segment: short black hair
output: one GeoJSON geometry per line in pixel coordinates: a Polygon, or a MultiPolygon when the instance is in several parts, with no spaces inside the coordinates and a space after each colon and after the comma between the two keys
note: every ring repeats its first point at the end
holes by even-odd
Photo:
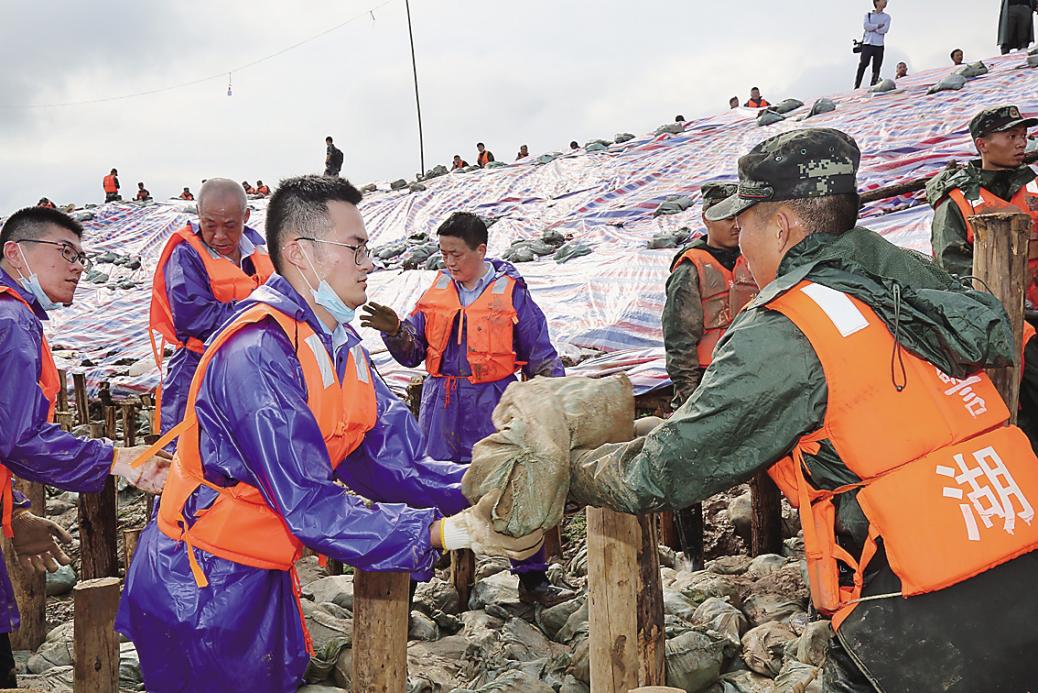
{"type": "Polygon", "coordinates": [[[958,48],[952,50],[949,55],[953,60],[956,52],[963,53],[962,49],[958,48]]]}
{"type": "Polygon", "coordinates": [[[857,224],[860,206],[859,194],[854,192],[835,195],[763,203],[759,205],[765,213],[769,207],[784,205],[792,207],[806,227],[809,233],[825,232],[839,234],[853,229],[857,224]]]}
{"type": "Polygon", "coordinates": [[[576,140],[570,142],[570,147],[573,148],[578,148],[579,146],[576,140]]]}
{"type": "Polygon", "coordinates": [[[481,146],[485,148],[485,144],[482,142],[478,142],[477,145],[477,147],[479,147],[481,146]]]}
{"type": "Polygon", "coordinates": [[[345,178],[317,175],[305,175],[282,180],[272,195],[267,210],[265,228],[267,250],[275,270],[281,273],[282,269],[280,250],[285,234],[293,232],[308,236],[320,236],[329,228],[328,215],[328,203],[336,200],[358,206],[362,199],[362,193],[345,178]]]}
{"type": "Polygon", "coordinates": [[[759,87],[755,86],[753,87],[751,87],[751,92],[754,91],[760,91],[759,87]]]}
{"type": "Polygon", "coordinates": [[[327,143],[328,141],[329,143],[333,142],[333,138],[330,136],[328,136],[325,138],[327,143]]]}
{"type": "Polygon", "coordinates": [[[33,206],[24,208],[11,215],[4,223],[0,233],[0,248],[8,241],[39,239],[46,231],[48,226],[55,225],[73,232],[77,238],[81,238],[83,233],[83,227],[78,221],[57,209],[44,207],[33,206]]]}
{"type": "Polygon", "coordinates": [[[437,230],[437,235],[461,238],[471,250],[475,250],[479,245],[488,243],[488,231],[485,222],[477,215],[467,212],[455,212],[444,221],[437,230]]]}

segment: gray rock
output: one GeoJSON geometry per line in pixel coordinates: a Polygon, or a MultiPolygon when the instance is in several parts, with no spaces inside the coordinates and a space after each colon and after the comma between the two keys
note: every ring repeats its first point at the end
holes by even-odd
{"type": "Polygon", "coordinates": [[[437,610],[450,614],[457,614],[460,610],[460,603],[457,592],[452,584],[438,578],[434,577],[432,579],[417,586],[414,597],[414,607],[428,615],[437,610]]]}
{"type": "Polygon", "coordinates": [[[688,691],[699,691],[716,681],[721,672],[724,656],[724,644],[698,632],[691,631],[666,642],[665,647],[667,684],[688,691]]]}
{"type": "Polygon", "coordinates": [[[828,621],[814,621],[807,626],[797,642],[796,659],[802,663],[814,666],[821,666],[825,658],[831,635],[830,625],[828,621]]]}
{"type": "Polygon", "coordinates": [[[777,676],[782,667],[785,645],[796,637],[787,625],[775,622],[768,622],[749,630],[742,638],[743,660],[752,671],[771,677],[777,676]]]}
{"type": "Polygon", "coordinates": [[[46,574],[45,590],[47,596],[60,596],[70,593],[78,581],[77,575],[71,566],[60,566],[56,572],[46,574]]]}
{"type": "Polygon", "coordinates": [[[301,594],[303,598],[312,600],[318,603],[330,602],[344,608],[352,610],[353,598],[353,575],[336,575],[321,578],[302,587],[301,594]]]}
{"type": "Polygon", "coordinates": [[[778,554],[763,554],[754,558],[747,569],[746,576],[755,580],[777,571],[788,563],[788,559],[778,554]]]}
{"type": "Polygon", "coordinates": [[[755,626],[770,622],[780,622],[794,614],[802,611],[803,607],[800,602],[790,599],[784,595],[769,593],[752,594],[746,598],[742,605],[742,611],[746,614],[750,621],[755,626]]]}
{"type": "Polygon", "coordinates": [[[440,639],[440,633],[438,625],[428,616],[420,611],[415,610],[410,613],[410,623],[408,635],[409,639],[413,640],[428,641],[434,641],[440,639]]]}

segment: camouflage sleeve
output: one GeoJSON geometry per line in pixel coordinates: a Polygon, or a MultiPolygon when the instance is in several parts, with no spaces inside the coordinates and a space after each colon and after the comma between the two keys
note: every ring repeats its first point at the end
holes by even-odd
{"type": "Polygon", "coordinates": [[[685,402],[697,388],[704,370],[698,366],[697,347],[703,333],[703,312],[695,265],[684,261],[669,277],[666,283],[666,300],[662,315],[662,325],[666,358],[666,368],[673,385],[672,405],[675,409],[685,402]]]}
{"type": "Polygon", "coordinates": [[[629,443],[611,444],[575,456],[571,470],[570,496],[575,502],[632,513],[685,508],[746,480],[785,456],[799,437],[820,427],[826,410],[827,388],[821,365],[806,337],[784,315],[758,308],[739,316],[719,343],[712,364],[706,369],[701,385],[678,411],[644,438],[629,443]]]}
{"type": "Polygon", "coordinates": [[[946,198],[937,205],[933,219],[931,241],[935,263],[948,272],[962,277],[972,274],[973,250],[967,241],[966,224],[959,209],[951,199],[946,198]]]}

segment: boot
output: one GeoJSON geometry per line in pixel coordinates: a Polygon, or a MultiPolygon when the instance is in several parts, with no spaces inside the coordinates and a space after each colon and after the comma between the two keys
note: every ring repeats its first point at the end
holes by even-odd
{"type": "Polygon", "coordinates": [[[545,607],[550,607],[576,598],[576,593],[572,590],[556,587],[549,582],[544,571],[537,571],[519,574],[519,587],[518,591],[519,599],[522,603],[531,605],[538,604],[545,607]]]}

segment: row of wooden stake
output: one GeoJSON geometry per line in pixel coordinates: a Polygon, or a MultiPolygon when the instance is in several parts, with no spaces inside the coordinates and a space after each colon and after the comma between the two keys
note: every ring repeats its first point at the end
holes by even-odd
{"type": "MultiPolygon", "coordinates": [[[[666,688],[664,620],[657,546],[657,516],[632,516],[590,507],[587,511],[588,575],[591,689],[599,693],[675,690],[666,688]]],[[[80,494],[79,515],[83,581],[74,589],[75,655],[75,690],[118,691],[119,640],[112,627],[121,588],[116,550],[116,510],[114,486],[110,480],[101,494],[80,494]]],[[[409,574],[403,573],[373,573],[357,570],[354,579],[353,690],[394,693],[406,690],[409,574]]],[[[975,271],[984,287],[1005,304],[1018,342],[1022,339],[1023,311],[1030,219],[1024,214],[991,214],[971,219],[976,230],[975,271]]],[[[16,649],[36,649],[45,637],[45,588],[43,579],[10,567],[22,616],[22,628],[11,637],[16,649]]],[[[779,499],[770,481],[760,474],[754,481],[754,553],[780,550],[781,526],[779,499]]],[[[102,388],[102,421],[90,421],[84,375],[72,375],[78,423],[91,426],[91,435],[115,438],[117,405],[104,399],[108,388],[102,388]]],[[[470,552],[456,552],[452,557],[452,578],[465,608],[474,577],[474,560],[470,552]]],[[[1019,384],[1019,365],[990,373],[1015,416],[1019,384]]],[[[134,445],[137,405],[125,403],[121,405],[125,445],[134,445]]],[[[37,513],[45,512],[43,485],[18,481],[18,486],[29,496],[37,513]]],[[[72,426],[63,373],[57,412],[58,422],[68,429],[72,426]]],[[[128,568],[139,529],[124,532],[124,565],[128,568]]],[[[551,538],[550,554],[562,555],[557,531],[551,538]]],[[[409,400],[416,404],[416,389],[409,387],[409,400]]],[[[151,399],[143,396],[141,406],[148,409],[151,399]]],[[[664,517],[663,533],[670,531],[664,517]]]]}

